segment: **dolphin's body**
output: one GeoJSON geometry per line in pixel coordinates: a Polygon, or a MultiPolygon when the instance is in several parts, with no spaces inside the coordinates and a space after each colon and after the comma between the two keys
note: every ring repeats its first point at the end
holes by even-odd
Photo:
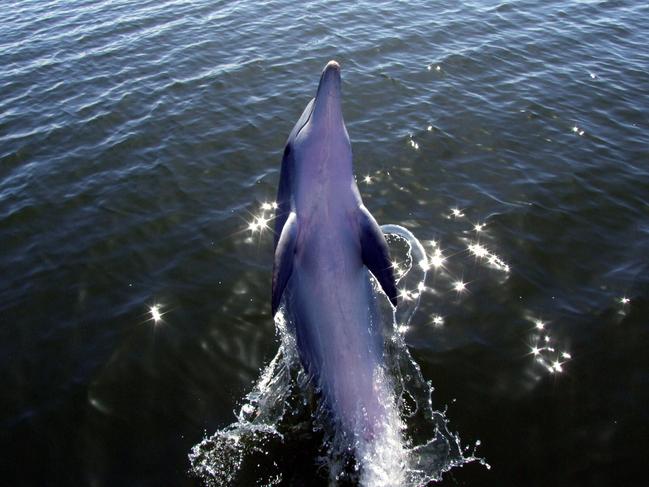
{"type": "Polygon", "coordinates": [[[274,316],[284,295],[288,314],[295,324],[295,334],[301,362],[316,386],[337,427],[358,446],[358,442],[371,441],[381,434],[390,405],[383,373],[383,342],[369,272],[375,277],[392,304],[396,306],[397,292],[386,240],[375,220],[363,205],[353,174],[351,146],[342,115],[340,66],[332,60],[323,70],[316,96],[307,106],[289,136],[283,156],[277,202],[278,207],[275,228],[275,252],[272,289],[272,310],[274,316]]]}

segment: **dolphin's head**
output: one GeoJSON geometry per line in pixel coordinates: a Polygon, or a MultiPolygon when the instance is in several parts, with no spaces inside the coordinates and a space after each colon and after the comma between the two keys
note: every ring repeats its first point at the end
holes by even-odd
{"type": "Polygon", "coordinates": [[[323,70],[316,95],[307,105],[291,132],[284,150],[277,199],[278,208],[275,223],[275,247],[283,227],[292,208],[296,210],[303,196],[308,200],[317,188],[329,188],[339,198],[342,191],[335,191],[343,185],[354,188],[355,184],[353,179],[351,145],[344,123],[341,105],[341,84],[340,65],[335,61],[330,61],[323,70]]]}
{"type": "Polygon", "coordinates": [[[336,61],[332,60],[325,67],[321,76],[313,107],[313,112],[308,123],[317,130],[334,133],[345,129],[341,105],[342,101],[341,90],[341,71],[340,66],[336,61]]]}
{"type": "Polygon", "coordinates": [[[351,146],[343,118],[341,102],[341,71],[340,66],[337,62],[332,60],[325,67],[321,76],[316,96],[307,106],[291,134],[288,141],[286,151],[291,153],[294,171],[301,183],[314,182],[313,178],[326,178],[333,181],[352,177],[352,159],[351,146]]]}

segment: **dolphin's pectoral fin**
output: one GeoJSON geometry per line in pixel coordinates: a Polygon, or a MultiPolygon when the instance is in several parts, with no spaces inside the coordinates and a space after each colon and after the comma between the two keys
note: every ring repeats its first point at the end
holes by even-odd
{"type": "Polygon", "coordinates": [[[282,229],[276,248],[273,268],[272,289],[272,315],[274,316],[279,306],[283,292],[290,277],[293,269],[293,262],[296,245],[297,233],[297,219],[296,214],[292,212],[289,215],[282,229]]]}
{"type": "Polygon", "coordinates": [[[283,227],[288,217],[291,210],[292,186],[292,175],[295,170],[295,165],[292,145],[297,135],[307,122],[312,114],[315,99],[312,99],[305,108],[302,114],[289,135],[284,151],[281,164],[280,179],[276,203],[277,207],[275,214],[275,225],[274,248],[276,248],[283,227]]]}
{"type": "Polygon", "coordinates": [[[392,263],[390,259],[388,246],[383,233],[374,218],[364,206],[361,206],[359,220],[361,249],[363,262],[379,282],[383,290],[389,299],[393,306],[397,307],[397,290],[394,276],[392,263]]]}
{"type": "Polygon", "coordinates": [[[281,165],[280,181],[278,187],[278,191],[276,203],[277,207],[275,212],[274,239],[274,249],[276,250],[282,230],[291,211],[291,175],[293,171],[293,157],[290,142],[285,147],[281,165]]]}

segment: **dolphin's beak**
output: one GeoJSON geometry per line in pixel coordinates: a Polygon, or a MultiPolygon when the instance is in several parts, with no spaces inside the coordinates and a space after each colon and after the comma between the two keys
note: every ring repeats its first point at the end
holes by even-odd
{"type": "Polygon", "coordinates": [[[327,63],[322,73],[320,84],[322,85],[323,80],[325,79],[333,78],[337,79],[338,83],[340,83],[340,75],[341,69],[339,64],[336,60],[332,60],[327,63]]]}
{"type": "Polygon", "coordinates": [[[337,61],[331,60],[325,67],[322,73],[316,96],[313,115],[316,120],[325,120],[329,122],[337,123],[342,122],[341,95],[341,68],[337,61]]]}

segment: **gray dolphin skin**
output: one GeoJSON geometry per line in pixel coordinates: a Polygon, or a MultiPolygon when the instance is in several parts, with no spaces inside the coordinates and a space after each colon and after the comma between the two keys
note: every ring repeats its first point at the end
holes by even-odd
{"type": "Polygon", "coordinates": [[[351,146],[342,115],[340,65],[331,60],[323,70],[315,98],[310,101],[290,134],[284,152],[278,191],[275,230],[275,250],[272,285],[272,311],[275,316],[283,298],[288,316],[295,325],[294,331],[300,359],[337,427],[352,441],[368,441],[380,435],[386,418],[386,385],[381,379],[383,372],[383,344],[375,294],[372,289],[370,273],[374,276],[394,307],[397,303],[397,291],[387,243],[376,221],[364,206],[353,175],[351,146]]]}

